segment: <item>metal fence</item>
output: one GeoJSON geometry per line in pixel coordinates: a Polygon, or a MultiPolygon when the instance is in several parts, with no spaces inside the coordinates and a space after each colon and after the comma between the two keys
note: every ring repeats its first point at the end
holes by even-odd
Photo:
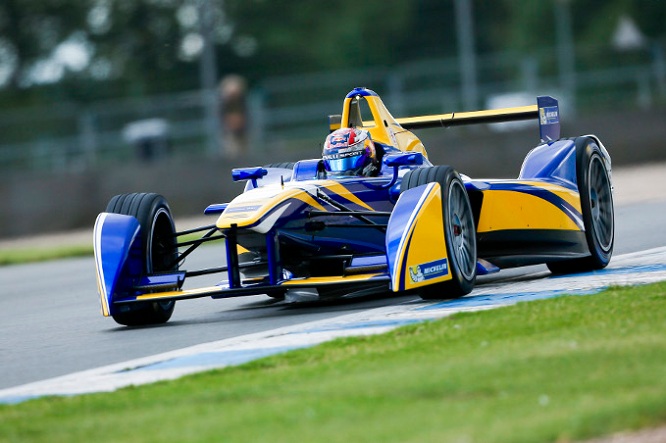
{"type": "MultiPolygon", "coordinates": [[[[85,106],[64,104],[0,112],[0,170],[5,171],[79,171],[122,162],[171,157],[224,155],[221,123],[210,112],[210,101],[216,97],[216,91],[191,91],[159,96],[106,101],[85,106]]],[[[327,115],[339,113],[344,94],[356,86],[368,86],[380,94],[394,115],[403,116],[464,110],[458,60],[453,58],[411,61],[398,66],[299,75],[267,79],[250,91],[248,99],[251,127],[249,149],[255,154],[267,151],[283,153],[319,144],[327,132],[327,115]]],[[[666,103],[666,72],[663,51],[653,51],[642,57],[623,57],[617,54],[608,54],[607,63],[590,66],[580,63],[572,79],[564,79],[551,50],[539,54],[525,55],[504,53],[479,57],[477,61],[478,83],[475,87],[480,107],[546,93],[561,97],[565,115],[609,109],[648,108],[666,103]]],[[[595,47],[577,51],[577,59],[585,59],[595,47]]]]}

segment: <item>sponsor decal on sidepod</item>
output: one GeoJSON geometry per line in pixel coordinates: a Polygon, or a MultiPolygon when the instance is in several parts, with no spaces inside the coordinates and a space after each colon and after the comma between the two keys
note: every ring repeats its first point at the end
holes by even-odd
{"type": "Polygon", "coordinates": [[[447,259],[442,259],[427,263],[409,267],[410,277],[413,283],[420,282],[434,278],[446,275],[448,274],[448,270],[447,259]]]}

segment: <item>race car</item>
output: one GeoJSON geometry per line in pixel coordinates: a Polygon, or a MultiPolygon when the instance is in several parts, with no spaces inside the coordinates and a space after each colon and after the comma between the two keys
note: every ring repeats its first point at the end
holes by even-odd
{"type": "Polygon", "coordinates": [[[504,268],[545,263],[553,273],[583,272],[604,268],[611,259],[614,241],[614,218],[610,156],[596,135],[561,138],[558,100],[541,95],[532,106],[394,119],[376,92],[366,88],[355,88],[345,96],[341,115],[329,116],[330,128],[321,158],[232,170],[232,180],[246,180],[245,191],[227,203],[212,204],[203,211],[217,220],[201,228],[177,232],[166,198],[154,193],[119,194],[111,199],[105,211],[98,216],[94,230],[94,254],[102,314],[125,326],[165,323],[171,317],[176,301],[201,297],[223,298],[262,294],[291,300],[381,294],[417,293],[424,299],[451,299],[471,293],[477,276],[496,272],[504,268]],[[541,142],[526,154],[518,179],[473,179],[459,173],[451,166],[431,164],[422,141],[410,130],[422,128],[511,121],[538,118],[541,142]],[[182,269],[185,258],[207,242],[223,242],[226,260],[204,269],[182,269]],[[221,275],[216,285],[197,287],[195,277],[213,273],[221,275]]]}

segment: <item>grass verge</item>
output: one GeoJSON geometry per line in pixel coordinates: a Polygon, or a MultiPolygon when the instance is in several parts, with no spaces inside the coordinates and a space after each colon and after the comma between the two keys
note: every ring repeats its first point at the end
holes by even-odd
{"type": "MultiPolygon", "coordinates": [[[[0,407],[0,442],[175,442],[260,441],[283,442],[301,441],[342,442],[566,442],[614,432],[666,423],[666,283],[647,286],[611,289],[596,295],[563,297],[481,312],[458,314],[450,318],[401,328],[385,335],[337,340],[320,346],[263,359],[244,365],[195,375],[180,380],[124,389],[110,394],[98,394],[66,398],[48,398],[0,407]]],[[[123,333],[116,334],[121,346],[123,333]]]]}
{"type": "Polygon", "coordinates": [[[58,247],[25,248],[17,249],[12,249],[0,250],[0,266],[12,265],[52,260],[57,259],[74,257],[89,256],[93,256],[93,249],[92,245],[78,245],[58,247]]]}
{"type": "MultiPolygon", "coordinates": [[[[92,238],[89,245],[83,245],[79,244],[68,246],[55,246],[53,247],[45,246],[37,248],[9,248],[4,250],[0,250],[0,266],[14,265],[76,257],[93,256],[92,238]]],[[[195,240],[201,238],[201,234],[189,234],[181,237],[179,240],[184,242],[195,240]]],[[[203,247],[208,246],[204,242],[203,247]]]]}

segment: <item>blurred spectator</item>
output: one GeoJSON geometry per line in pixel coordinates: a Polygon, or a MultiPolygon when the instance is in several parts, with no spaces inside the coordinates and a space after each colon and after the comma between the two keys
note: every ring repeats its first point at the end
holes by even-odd
{"type": "Polygon", "coordinates": [[[225,77],[221,80],[219,89],[220,97],[220,109],[222,129],[223,152],[226,157],[233,158],[237,157],[247,151],[247,131],[248,127],[247,110],[247,82],[242,76],[231,74],[225,77]]]}

